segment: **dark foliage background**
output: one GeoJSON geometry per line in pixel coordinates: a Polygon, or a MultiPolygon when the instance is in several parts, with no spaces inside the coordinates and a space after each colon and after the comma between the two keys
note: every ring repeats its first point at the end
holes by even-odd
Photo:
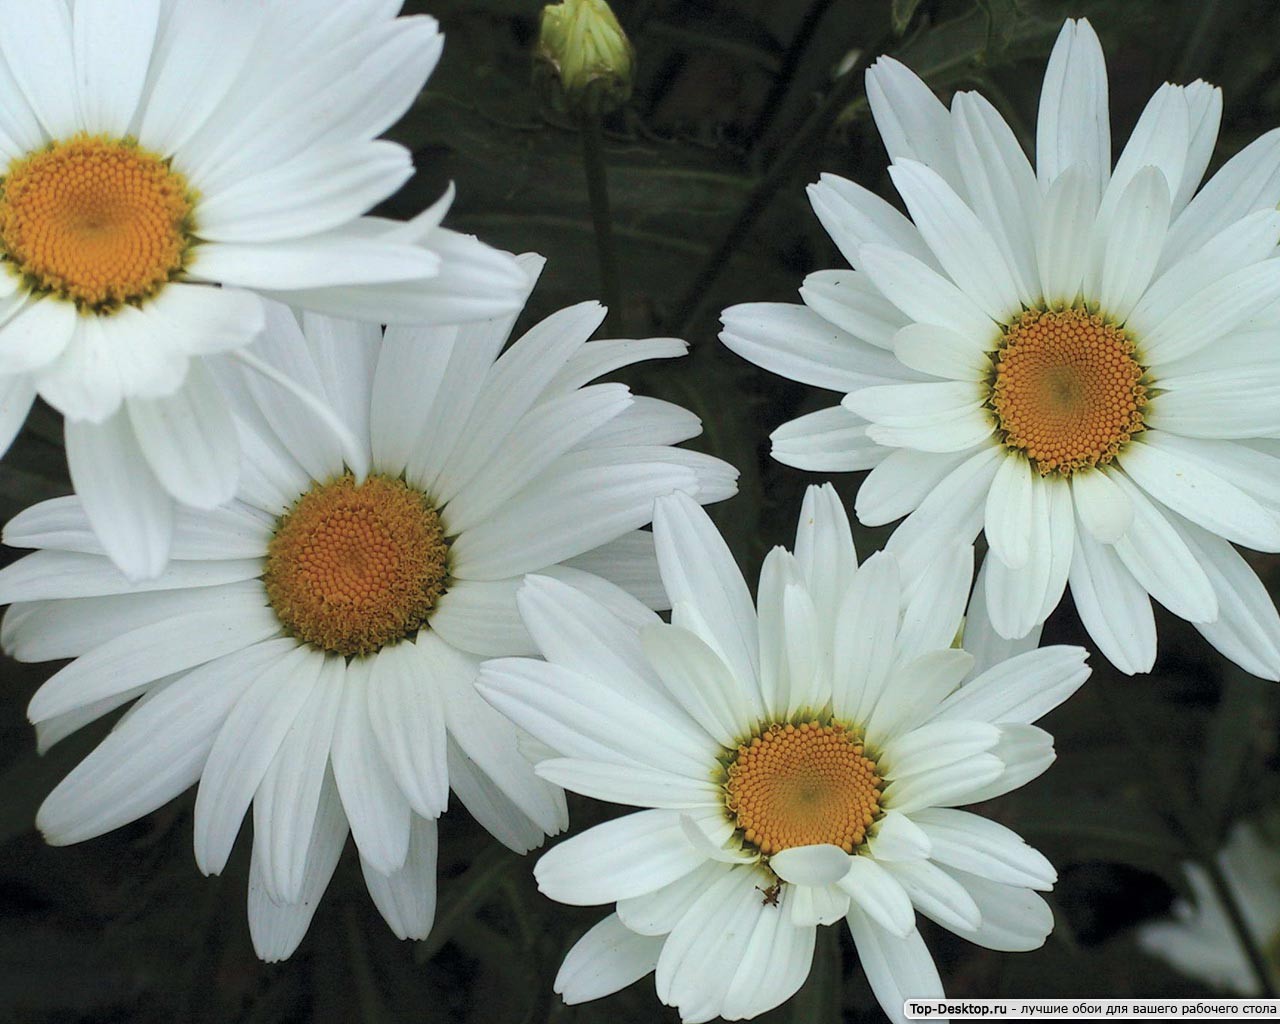
{"type": "MultiPolygon", "coordinates": [[[[1202,77],[1224,86],[1226,111],[1214,166],[1280,120],[1275,40],[1280,37],[1280,6],[1255,0],[1091,0],[617,0],[614,6],[640,57],[634,98],[608,122],[605,147],[623,290],[612,327],[629,335],[677,334],[693,344],[689,358],[633,373],[635,389],[683,403],[704,417],[702,446],[741,468],[741,496],[712,512],[752,578],[765,550],[790,539],[806,476],[769,460],[767,434],[779,423],[834,399],[759,371],[717,345],[717,311],[737,301],[792,300],[805,272],[842,263],[806,205],[802,185],[830,169],[893,197],[859,81],[836,80],[842,61],[888,51],[912,66],[941,94],[978,87],[998,105],[1030,148],[1042,68],[1063,16],[1088,14],[1105,43],[1111,76],[1114,139],[1122,142],[1156,85],[1202,77]],[[725,238],[737,239],[723,261],[715,256],[725,238]]],[[[2,662],[0,694],[0,1020],[20,1022],[414,1022],[418,1024],[617,1024],[678,1019],[657,1003],[649,980],[600,1003],[565,1008],[549,990],[560,957],[600,912],[555,906],[535,892],[528,860],[501,849],[458,808],[443,819],[438,924],[426,943],[397,943],[367,899],[350,846],[301,950],[285,965],[265,966],[253,957],[245,917],[247,836],[223,878],[200,877],[191,854],[191,795],[116,833],[69,849],[48,849],[31,825],[40,799],[110,726],[106,720],[37,757],[23,707],[52,667],[2,662]]],[[[1262,812],[1277,798],[1276,688],[1229,667],[1185,624],[1161,615],[1161,657],[1152,676],[1127,680],[1096,659],[1094,679],[1046,724],[1056,734],[1060,760],[1042,779],[985,809],[1042,848],[1059,867],[1055,932],[1041,951],[1019,955],[992,954],[922,922],[951,996],[1198,995],[1202,990],[1136,950],[1131,926],[1165,910],[1183,882],[1178,862],[1215,846],[1233,819],[1262,812]]],[[[397,217],[418,211],[453,179],[460,189],[450,224],[512,250],[539,250],[551,259],[526,319],[602,293],[577,130],[542,111],[530,86],[530,52],[540,5],[532,0],[409,0],[440,18],[448,37],[443,61],[419,102],[393,134],[414,149],[420,173],[387,207],[397,217]]],[[[799,996],[767,1021],[827,1022],[882,1019],[841,928],[825,929],[811,979],[799,996]]],[[[39,408],[0,470],[0,514],[7,518],[29,503],[68,491],[56,416],[39,408]]],[[[1051,619],[1045,642],[1086,642],[1069,602],[1051,619]]],[[[615,809],[573,801],[575,829],[613,815],[615,809]]],[[[858,530],[863,555],[884,543],[886,530],[858,530]]],[[[851,505],[859,478],[847,474],[834,482],[851,505]]],[[[1276,559],[1256,566],[1275,591],[1276,559]]]]}

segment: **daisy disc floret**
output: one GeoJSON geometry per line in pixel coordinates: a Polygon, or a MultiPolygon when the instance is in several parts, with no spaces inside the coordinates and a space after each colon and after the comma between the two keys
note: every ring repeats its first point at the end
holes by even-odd
{"type": "Polygon", "coordinates": [[[413,102],[440,57],[443,41],[431,17],[395,17],[396,6],[292,0],[200,0],[77,0],[31,4],[5,0],[0,9],[6,29],[0,48],[0,452],[7,450],[38,394],[64,416],[69,473],[104,550],[131,578],[154,577],[169,558],[176,503],[209,510],[233,498],[239,473],[238,438],[210,369],[229,355],[241,358],[263,330],[263,296],[331,315],[397,323],[462,322],[506,313],[517,307],[524,279],[510,257],[440,227],[452,193],[408,224],[363,215],[412,176],[412,157],[406,148],[379,138],[413,102]]]}
{"type": "MultiPolygon", "coordinates": [[[[302,392],[256,370],[222,367],[245,462],[237,497],[224,508],[178,512],[173,560],[158,578],[132,583],[107,560],[78,496],[28,508],[5,527],[7,544],[38,549],[0,572],[0,601],[11,602],[0,633],[5,650],[20,660],[73,659],[38,690],[28,708],[42,748],[139,697],[110,734],[45,799],[36,823],[54,845],[82,842],[145,815],[196,783],[194,853],[205,874],[222,871],[249,807],[254,817],[248,916],[255,949],[267,961],[288,957],[302,939],[350,833],[371,896],[397,936],[423,938],[433,925],[437,822],[451,791],[499,841],[523,853],[568,823],[562,790],[536,775],[517,745],[531,740],[479,697],[473,685],[481,657],[535,652],[514,600],[524,572],[549,574],[599,598],[627,621],[644,621],[665,603],[648,524],[657,497],[679,490],[712,502],[733,494],[737,474],[722,461],[673,446],[701,431],[697,416],[595,378],[637,361],[683,355],[685,344],[675,339],[589,341],[605,310],[589,302],[553,314],[504,349],[515,316],[464,326],[377,328],[268,303],[260,358],[304,387],[302,392]]],[[[541,260],[520,257],[527,291],[541,260]]]]}
{"type": "Polygon", "coordinates": [[[570,1004],[601,997],[654,971],[657,995],[687,1022],[751,1018],[789,999],[809,974],[817,928],[845,919],[876,995],[888,1016],[901,1022],[904,999],[942,996],[941,980],[916,928],[917,911],[982,946],[1009,951],[1037,948],[1052,926],[1052,914],[1035,890],[1051,889],[1056,873],[1011,830],[958,807],[1002,795],[1041,774],[1054,758],[1051,736],[1031,723],[1074,692],[1089,674],[1080,648],[1049,647],[987,664],[952,646],[972,581],[972,548],[943,549],[923,576],[905,577],[894,555],[880,552],[858,566],[847,518],[832,486],[808,489],[792,554],[778,547],[765,559],[755,604],[721,537],[697,503],[678,495],[658,500],[653,529],[662,578],[672,601],[672,624],[627,621],[571,583],[531,574],[517,596],[522,617],[545,659],[496,659],[482,666],[479,689],[488,701],[560,756],[539,760],[538,775],[576,792],[640,809],[568,839],[543,856],[534,869],[542,892],[573,905],[617,904],[568,954],[554,986],[570,1004]]]}
{"type": "Polygon", "coordinates": [[[774,458],[810,471],[871,470],[855,501],[857,516],[869,526],[907,517],[888,544],[908,572],[918,571],[940,544],[968,541],[984,530],[989,550],[978,583],[992,627],[1004,639],[1033,641],[1069,586],[1079,616],[1102,652],[1126,674],[1150,670],[1157,651],[1152,599],[1191,623],[1222,653],[1255,674],[1280,680],[1280,616],[1253,571],[1232,545],[1280,552],[1280,422],[1275,413],[1276,372],[1267,354],[1280,328],[1280,131],[1269,132],[1231,159],[1201,188],[1222,116],[1220,91],[1201,81],[1158,89],[1112,167],[1106,70],[1100,44],[1087,20],[1066,22],[1050,58],[1041,94],[1034,166],[997,110],[978,93],[956,92],[949,109],[904,65],[883,57],[867,73],[867,97],[892,162],[889,173],[910,217],[855,183],[827,174],[808,190],[814,210],[852,269],[810,273],[800,290],[803,305],[752,303],[724,311],[723,343],[761,366],[800,381],[846,393],[842,404],[784,424],[773,433],[774,458]]]}

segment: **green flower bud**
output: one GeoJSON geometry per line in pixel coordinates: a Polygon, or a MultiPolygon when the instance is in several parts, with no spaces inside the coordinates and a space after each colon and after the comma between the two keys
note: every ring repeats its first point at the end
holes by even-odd
{"type": "Polygon", "coordinates": [[[630,97],[633,82],[634,54],[631,43],[605,0],[565,0],[543,8],[535,56],[534,79],[555,110],[577,116],[600,116],[616,110],[630,97]]]}

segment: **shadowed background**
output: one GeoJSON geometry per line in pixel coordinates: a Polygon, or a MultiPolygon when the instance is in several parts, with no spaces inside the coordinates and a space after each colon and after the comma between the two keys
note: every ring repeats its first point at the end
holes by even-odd
{"type": "MultiPolygon", "coordinates": [[[[839,79],[839,69],[886,51],[905,61],[947,100],[955,89],[980,89],[999,107],[1030,152],[1042,69],[1063,16],[1089,15],[1107,50],[1115,141],[1122,144],[1151,92],[1162,82],[1205,78],[1225,89],[1224,127],[1211,169],[1280,121],[1275,39],[1280,38],[1280,6],[1243,0],[1042,0],[616,0],[614,7],[638,54],[634,98],[607,121],[604,146],[622,291],[609,326],[626,336],[679,335],[692,344],[687,359],[638,368],[624,378],[637,391],[684,404],[702,416],[706,433],[694,443],[741,469],[741,495],[711,511],[752,582],[767,549],[791,542],[803,487],[824,478],[783,467],[768,458],[768,433],[783,421],[834,403],[835,396],[768,375],[718,345],[718,310],[741,301],[793,301],[805,272],[844,264],[807,206],[803,186],[825,169],[851,178],[895,200],[858,77],[839,79]]],[[[2,662],[0,693],[0,1022],[367,1022],[371,1024],[622,1024],[679,1019],[658,1004],[649,979],[599,1003],[564,1008],[550,985],[565,950],[603,912],[557,906],[535,892],[529,859],[507,852],[455,806],[440,826],[440,889],[436,928],[424,943],[398,943],[368,900],[350,844],[301,949],[286,964],[266,966],[252,955],[245,913],[248,826],[223,878],[203,879],[190,852],[193,792],[137,823],[74,848],[49,849],[32,826],[39,801],[109,728],[113,715],[37,757],[24,705],[55,666],[2,662]]],[[[1183,883],[1180,832],[1190,828],[1212,845],[1239,816],[1255,816],[1277,804],[1276,689],[1229,666],[1187,625],[1157,610],[1161,653],[1153,675],[1128,680],[1094,657],[1095,675],[1078,695],[1042,722],[1056,736],[1059,760],[1040,780],[982,809],[1040,847],[1059,868],[1055,932],[1037,953],[1004,955],[973,946],[921,920],[950,996],[1192,996],[1205,992],[1136,949],[1131,926],[1165,911],[1183,883]]],[[[418,103],[391,135],[412,148],[420,173],[381,211],[400,218],[418,212],[454,180],[460,192],[448,224],[512,251],[538,250],[551,260],[521,324],[582,299],[603,297],[577,129],[544,110],[530,84],[530,56],[540,5],[530,0],[410,0],[405,9],[437,15],[447,35],[444,59],[418,103]]],[[[822,930],[811,980],[791,1003],[759,1020],[797,1023],[882,1020],[842,926],[822,930]]],[[[56,415],[40,405],[0,468],[0,518],[39,500],[69,492],[56,415]]],[[[1049,622],[1044,642],[1086,643],[1068,598],[1049,622]]],[[[618,811],[570,797],[575,832],[618,811]]],[[[889,530],[854,528],[861,556],[883,545],[889,530]]],[[[1254,557],[1254,566],[1275,594],[1277,558],[1254,557]]],[[[850,507],[861,474],[840,474],[833,480],[850,507]]]]}

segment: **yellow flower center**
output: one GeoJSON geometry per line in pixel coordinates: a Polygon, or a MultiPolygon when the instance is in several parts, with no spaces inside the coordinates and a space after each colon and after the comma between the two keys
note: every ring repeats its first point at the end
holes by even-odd
{"type": "Polygon", "coordinates": [[[344,655],[367,654],[409,636],[423,626],[446,586],[448,548],[438,515],[421,493],[399,480],[373,475],[360,485],[349,475],[313,487],[281,518],[268,548],[264,581],[272,608],[290,634],[323,650],[344,655]]]}
{"type": "Polygon", "coordinates": [[[1075,308],[1061,311],[1028,311],[1008,327],[1001,347],[992,354],[994,373],[989,402],[1006,446],[1025,455],[1042,475],[1064,475],[1110,462],[1142,427],[1147,397],[1144,368],[1135,357],[1135,346],[1124,330],[1084,310],[1075,308]]]}
{"type": "Polygon", "coordinates": [[[862,842],[866,831],[879,813],[881,780],[874,760],[866,756],[861,740],[841,724],[812,721],[799,724],[774,724],[739,747],[728,766],[725,788],[726,806],[743,837],[767,856],[791,847],[831,843],[850,853],[862,842]]]}
{"type": "Polygon", "coordinates": [[[12,161],[0,183],[0,242],[4,256],[33,292],[50,293],[101,313],[149,298],[183,269],[189,250],[193,201],[185,179],[160,158],[129,141],[81,135],[12,161]]]}

